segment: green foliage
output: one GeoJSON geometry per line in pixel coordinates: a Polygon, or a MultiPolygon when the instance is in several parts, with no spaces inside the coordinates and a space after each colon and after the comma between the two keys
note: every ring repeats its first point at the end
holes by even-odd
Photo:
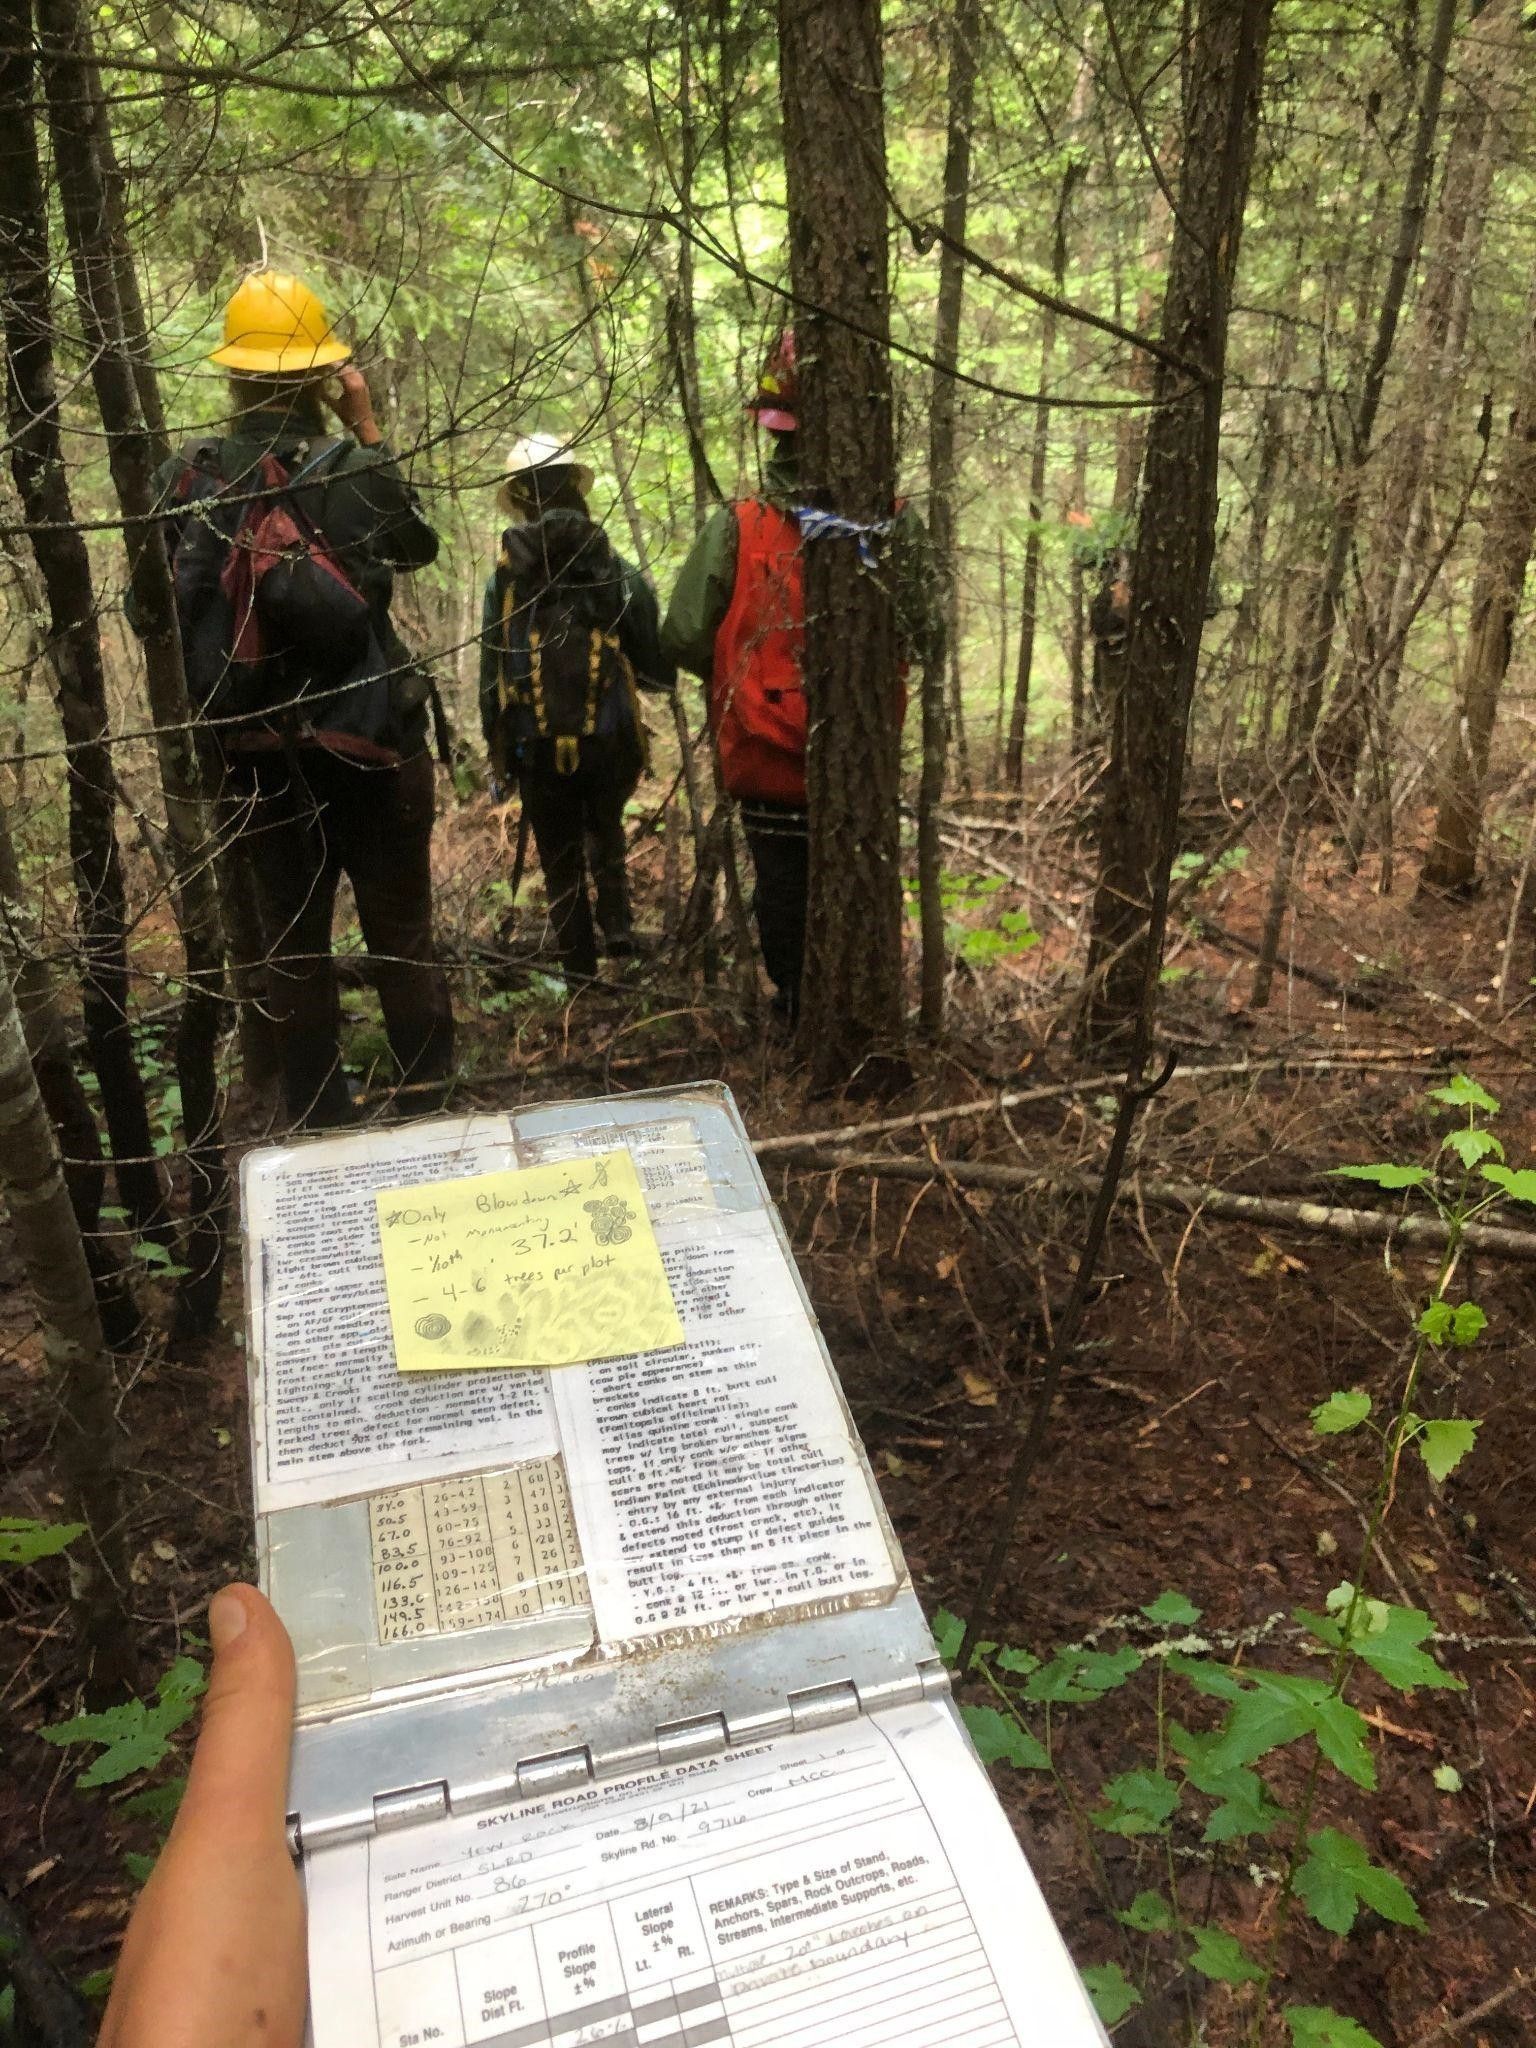
{"type": "Polygon", "coordinates": [[[1266,1972],[1250,1958],[1240,1942],[1230,1932],[1214,1926],[1204,1926],[1190,1930],[1195,1945],[1189,1959],[1190,1967],[1212,1981],[1235,1985],[1265,1981],[1266,1972]]]}
{"type": "Polygon", "coordinates": [[[24,1566],[61,1553],[84,1532],[84,1524],[48,1524],[26,1517],[0,1516],[0,1564],[24,1566]]]}
{"type": "Polygon", "coordinates": [[[1207,1759],[1218,1770],[1250,1764],[1303,1737],[1312,1736],[1329,1762],[1353,1782],[1368,1791],[1375,1789],[1376,1778],[1363,1717],[1324,1681],[1281,1672],[1249,1673],[1250,1681],[1231,1710],[1220,1739],[1207,1759]]]}
{"type": "Polygon", "coordinates": [[[1135,1931],[1148,1934],[1171,1933],[1177,1925],[1176,1919],[1164,1895],[1158,1891],[1144,1890],[1136,1895],[1129,1908],[1117,1913],[1116,1918],[1124,1925],[1135,1931]]]}
{"type": "MultiPolygon", "coordinates": [[[[1417,1610],[1356,1598],[1351,1587],[1338,1589],[1346,1597],[1337,1603],[1346,1620],[1351,1607],[1355,1618],[1347,1636],[1348,1648],[1395,1688],[1406,1692],[1421,1687],[1446,1690],[1463,1690],[1464,1684],[1419,1647],[1434,1632],[1430,1617],[1417,1610]]],[[[1342,1648],[1346,1643],[1345,1620],[1297,1609],[1294,1618],[1329,1647],[1342,1648]]]]}
{"type": "Polygon", "coordinates": [[[1025,1684],[1025,1696],[1030,1702],[1069,1704],[1095,1700],[1123,1685],[1140,1667],[1142,1658],[1134,1648],[1127,1646],[1113,1653],[1081,1650],[1062,1651],[1031,1673],[1025,1684]]]}
{"type": "Polygon", "coordinates": [[[1392,1873],[1373,1863],[1363,1845],[1353,1836],[1331,1827],[1307,1836],[1307,1858],[1295,1874],[1294,1888],[1313,1918],[1332,1933],[1346,1936],[1353,1926],[1360,1906],[1365,1905],[1393,1923],[1423,1930],[1424,1922],[1406,1886],[1392,1873]]]}
{"type": "Polygon", "coordinates": [[[44,1739],[55,1746],[99,1745],[101,1753],[76,1780],[82,1790],[118,1783],[135,1773],[154,1769],[170,1752],[172,1736],[189,1720],[205,1687],[205,1674],[194,1658],[179,1657],[160,1680],[153,1703],[138,1698],[99,1712],[85,1713],[40,1731],[44,1739]]]}
{"type": "Polygon", "coordinates": [[[1512,1170],[1503,1165],[1483,1165],[1480,1176],[1508,1198],[1526,1204],[1536,1205],[1536,1169],[1512,1170]]]}
{"type": "Polygon", "coordinates": [[[1378,1186],[1387,1190],[1400,1190],[1423,1186],[1433,1179],[1430,1169],[1424,1167],[1377,1163],[1368,1165],[1353,1165],[1334,1168],[1329,1170],[1332,1177],[1343,1178],[1378,1186]]]}
{"type": "Polygon", "coordinates": [[[1487,1316],[1478,1304],[1469,1302],[1453,1305],[1440,1296],[1428,1303],[1417,1322],[1416,1329],[1437,1347],[1450,1345],[1456,1348],[1467,1348],[1475,1342],[1487,1325],[1487,1316]]]}
{"type": "Polygon", "coordinates": [[[1101,1964],[1086,1968],[1080,1973],[1100,2020],[1106,2028],[1113,2028],[1142,2002],[1142,1993],[1131,1983],[1120,1964],[1101,1964]]]}
{"type": "Polygon", "coordinates": [[[1450,1083],[1429,1092],[1430,1099],[1451,1107],[1478,1110],[1490,1115],[1499,1114],[1500,1102],[1477,1082],[1465,1074],[1457,1074],[1450,1083]]]}
{"type": "Polygon", "coordinates": [[[1128,1837],[1160,1833],[1178,1805],[1180,1793],[1178,1784],[1163,1772],[1138,1767],[1105,1783],[1100,1794],[1105,1803],[1092,1816],[1093,1824],[1104,1831],[1128,1837]]]}
{"type": "Polygon", "coordinates": [[[1199,1622],[1203,1610],[1194,1604],[1180,1592],[1167,1590],[1152,1602],[1142,1607],[1140,1611],[1145,1617],[1160,1626],[1192,1628],[1199,1622]]]}
{"type": "Polygon", "coordinates": [[[1051,1759],[1043,1744],[1014,1716],[987,1705],[966,1705],[961,1708],[963,1722],[983,1764],[1006,1762],[1019,1769],[1050,1770],[1051,1759]]]}
{"type": "Polygon", "coordinates": [[[1481,1424],[1478,1420],[1448,1419],[1424,1421],[1412,1417],[1413,1440],[1427,1469],[1436,1481],[1443,1483],[1473,1449],[1481,1424]]]}
{"type": "Polygon", "coordinates": [[[1437,1789],[1448,1794],[1455,1794],[1464,1789],[1464,1782],[1460,1772],[1453,1765],[1446,1763],[1436,1767],[1432,1774],[1432,1781],[1437,1789]]]}
{"type": "Polygon", "coordinates": [[[1289,2007],[1284,2015],[1291,2034],[1292,2048],[1382,2048],[1382,2044],[1356,2021],[1326,2008],[1314,2007],[1289,2007]]]}
{"type": "Polygon", "coordinates": [[[1337,1391],[1310,1412],[1314,1433],[1321,1435],[1339,1435],[1353,1430],[1368,1419],[1373,1404],[1371,1396],[1360,1390],[1347,1392],[1337,1391]]]}
{"type": "Polygon", "coordinates": [[[1270,1835],[1287,1816],[1285,1809],[1273,1801],[1257,1772],[1240,1765],[1212,1763],[1211,1751],[1221,1739],[1219,1730],[1203,1734],[1192,1733],[1173,1722],[1169,1731],[1171,1744],[1182,1761],[1187,1780],[1195,1790],[1216,1802],[1207,1820],[1202,1839],[1207,1845],[1270,1835]]]}

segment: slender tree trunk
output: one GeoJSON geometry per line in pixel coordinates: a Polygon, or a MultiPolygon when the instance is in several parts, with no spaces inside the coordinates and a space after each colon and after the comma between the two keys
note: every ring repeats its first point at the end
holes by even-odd
{"type": "MultiPolygon", "coordinates": [[[[1383,453],[1380,485],[1372,494],[1380,508],[1349,659],[1340,686],[1341,710],[1320,738],[1319,754],[1335,790],[1345,794],[1354,784],[1367,732],[1374,732],[1386,775],[1387,732],[1402,664],[1401,652],[1381,663],[1379,651],[1395,644],[1408,605],[1421,583],[1431,530],[1424,497],[1432,491],[1446,434],[1464,388],[1466,326],[1494,171],[1508,143],[1505,121],[1519,72],[1521,34],[1512,0],[1492,0],[1473,21],[1452,71],[1460,88],[1440,193],[1433,246],[1416,302],[1394,432],[1383,453]]],[[[1361,796],[1347,834],[1351,852],[1357,855],[1373,798],[1361,796]]]]}
{"type": "MultiPolygon", "coordinates": [[[[1408,282],[1421,246],[1449,50],[1458,0],[1437,0],[1395,245],[1343,464],[1327,562],[1303,643],[1295,690],[1299,742],[1310,742],[1317,732],[1339,611],[1363,500],[1375,424],[1408,282]]],[[[1297,857],[1317,777],[1317,764],[1309,759],[1293,779],[1287,797],[1250,1005],[1259,1009],[1267,1005],[1297,857]]]]}
{"type": "Polygon", "coordinates": [[[956,428],[958,395],[954,375],[958,362],[965,265],[959,246],[965,239],[968,213],[972,123],[980,15],[980,0],[958,0],[949,42],[948,125],[939,278],[934,341],[935,368],[930,397],[930,465],[929,531],[941,599],[950,628],[948,648],[930,651],[923,665],[921,684],[922,762],[918,801],[917,865],[922,945],[921,1021],[925,1031],[935,1034],[942,1028],[947,953],[940,883],[942,865],[938,818],[946,776],[946,658],[959,662],[955,638],[955,559],[954,498],[957,469],[956,428]]]}
{"type": "Polygon", "coordinates": [[[94,1692],[109,1693],[131,1684],[136,1670],[136,1634],[125,1603],[128,1582],[123,1509],[117,1463],[116,1388],[79,1227],[63,1174],[54,1134],[36,1081],[8,967],[0,963],[0,1191],[6,1199],[17,1249],[36,1304],[59,1420],[54,1452],[67,1514],[87,1527],[70,1554],[71,1606],[94,1692]]]}
{"type": "MultiPolygon", "coordinates": [[[[1146,332],[1154,315],[1156,279],[1164,272],[1169,252],[1170,210],[1162,185],[1154,182],[1149,196],[1142,255],[1143,280],[1136,308],[1138,330],[1146,332]]],[[[1129,515],[1135,506],[1147,436],[1148,413],[1144,408],[1124,411],[1117,431],[1116,462],[1113,508],[1117,514],[1129,515]]],[[[1144,350],[1134,350],[1129,363],[1127,381],[1132,392],[1151,398],[1154,388],[1153,361],[1144,350]]],[[[1172,181],[1174,147],[1163,149],[1164,175],[1172,181]]]]}
{"type": "Polygon", "coordinates": [[[1526,338],[1519,369],[1515,409],[1489,506],[1473,592],[1470,628],[1458,678],[1456,732],[1430,849],[1421,873],[1421,887],[1444,889],[1467,889],[1475,878],[1490,749],[1500,691],[1511,658],[1514,625],[1536,530],[1536,303],[1528,309],[1526,338]]]}
{"type": "Polygon", "coordinates": [[[1000,531],[997,544],[998,588],[997,610],[998,626],[997,657],[997,691],[994,726],[992,771],[995,782],[1001,783],[1010,674],[1009,659],[1009,590],[1007,545],[1005,537],[1000,531]]]}
{"type": "Polygon", "coordinates": [[[1113,693],[1113,725],[1100,824],[1099,873],[1092,911],[1088,985],[1081,1036],[1096,1054],[1125,1058],[1129,1074],[1140,1077],[1150,1048],[1182,789],[1184,757],[1215,539],[1218,463],[1229,304],[1239,248],[1273,0],[1203,0],[1194,25],[1178,205],[1161,331],[1173,352],[1205,371],[1198,386],[1160,357],[1155,368],[1156,405],[1148,430],[1123,687],[1113,693]]]}
{"type": "Polygon", "coordinates": [[[107,1345],[114,1351],[126,1350],[140,1334],[143,1322],[119,1262],[99,1228],[107,1174],[95,1117],[75,1068],[68,1029],[57,1005],[53,975],[43,957],[35,924],[23,908],[23,885],[4,807],[0,805],[0,971],[10,974],[38,1089],[56,1136],[70,1203],[80,1230],[107,1345]]]}
{"type": "MultiPolygon", "coordinates": [[[[808,503],[872,527],[892,517],[895,482],[889,343],[888,252],[880,0],[777,0],[791,266],[803,387],[799,448],[802,485],[808,503]]],[[[854,539],[822,538],[805,547],[805,680],[809,717],[810,902],[799,1036],[817,1085],[837,1085],[869,1061],[895,1054],[903,1039],[899,701],[895,607],[887,580],[865,571],[854,539]]]]}
{"type": "Polygon", "coordinates": [[[197,737],[187,693],[172,582],[162,528],[155,515],[153,438],[145,426],[117,288],[124,261],[117,249],[98,153],[95,110],[98,87],[88,28],[75,0],[39,0],[44,84],[54,148],[54,165],[98,406],[107,435],[109,464],[124,523],[130,585],[144,632],[145,671],[166,808],[186,975],[175,1050],[188,1166],[188,1224],[178,1314],[180,1332],[191,1337],[208,1333],[215,1323],[221,1288],[229,1198],[217,1056],[224,987],[224,957],[210,809],[205,793],[197,737]]]}
{"type": "MultiPolygon", "coordinates": [[[[668,330],[690,455],[695,533],[701,528],[712,506],[721,501],[723,495],[711,469],[703,434],[696,318],[694,245],[688,232],[678,237],[676,292],[668,300],[668,330]]],[[[694,103],[694,74],[689,12],[686,7],[680,11],[679,86],[680,159],[678,201],[685,222],[691,222],[698,150],[698,134],[694,103]]]]}
{"type": "Polygon", "coordinates": [[[66,743],[70,842],[80,944],[83,1017],[89,1055],[99,1082],[119,1195],[133,1225],[169,1243],[164,1184],[154,1156],[148,1111],[129,1030],[125,892],[115,826],[115,791],[97,607],[85,541],[76,526],[63,459],[54,363],[47,219],[33,120],[32,24],[25,0],[0,0],[0,37],[10,54],[0,55],[0,274],[3,278],[10,464],[46,600],[48,662],[66,743]]]}

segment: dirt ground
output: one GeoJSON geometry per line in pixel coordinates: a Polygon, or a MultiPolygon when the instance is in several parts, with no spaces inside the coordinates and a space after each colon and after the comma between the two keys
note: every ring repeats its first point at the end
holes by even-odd
{"type": "MultiPolygon", "coordinates": [[[[994,1634],[1029,1649],[1150,1639],[1136,1608],[1175,1587],[1204,1609],[1199,1631],[1229,1658],[1298,1662],[1292,1608],[1319,1606],[1356,1559],[1375,1469],[1366,1437],[1315,1438],[1307,1411],[1336,1388],[1363,1386],[1385,1405],[1402,1383],[1406,1333],[1432,1270],[1429,1255],[1338,1243],[1295,1228],[1255,1228],[1153,1207],[1132,1197],[1120,1206],[998,1597],[994,1634]]],[[[1488,1311],[1488,1334],[1472,1352],[1434,1356],[1423,1409],[1484,1419],[1476,1451],[1442,1489],[1416,1465],[1401,1474],[1375,1592],[1427,1608],[1462,1691],[1398,1695],[1370,1680],[1360,1688],[1382,1790],[1372,1800],[1326,1792],[1321,1817],[1350,1827],[1411,1885],[1429,1928],[1417,1936],[1366,1916],[1346,1943],[1303,1921],[1287,1945],[1285,2001],[1337,2005],[1394,2048],[1442,2039],[1507,2048],[1536,2039],[1536,1992],[1517,1986],[1536,1946],[1536,1521],[1532,1267],[1467,1257],[1457,1283],[1488,1311]],[[1457,1770],[1460,1791],[1437,1790],[1433,1770],[1457,1770]]],[[[1373,1008],[1286,975],[1262,1016],[1243,1008],[1252,966],[1241,952],[1184,932],[1173,947],[1162,1029],[1184,1064],[1140,1124],[1132,1177],[1193,1179],[1251,1192],[1318,1198],[1330,1164],[1428,1158],[1439,1139],[1423,1091],[1456,1069],[1471,1071],[1506,1104],[1498,1126],[1513,1166],[1536,1162],[1531,1013],[1493,998],[1509,889],[1496,885],[1469,907],[1384,897],[1326,847],[1312,856],[1296,959],[1363,989],[1373,1008]],[[1241,1061],[1256,1069],[1242,1077],[1197,1071],[1241,1061]]],[[[929,1607],[966,1615],[1050,1330],[1066,1299],[1088,1206],[1083,1192],[964,1190],[935,1168],[923,1182],[770,1163],[767,1169],[919,1589],[929,1607]]],[[[716,1076],[730,1083],[757,1138],[1079,1080],[1062,1027],[1062,998],[1084,893],[1080,855],[1066,838],[1026,848],[979,806],[945,860],[1005,884],[959,916],[981,929],[1008,906],[1028,910],[1043,934],[1038,947],[957,971],[950,1042],[918,1056],[914,1087],[889,1105],[810,1101],[787,1051],[663,957],[572,1011],[552,999],[496,1005],[494,980],[465,967],[458,993],[475,1072],[464,1100],[492,1106],[716,1076]]],[[[76,1763],[36,1737],[78,1704],[58,1560],[0,1578],[0,1878],[48,1954],[72,1980],[108,1965],[135,1888],[122,1857],[153,1842],[117,1795],[76,1791],[76,1763]]],[[[122,1364],[122,1420],[132,1506],[133,1598],[151,1679],[194,1633],[211,1588],[252,1566],[238,1260],[231,1263],[224,1335],[194,1357],[158,1345],[122,1364]]],[[[1058,1719],[1060,1781],[998,1767],[997,1784],[1077,1958],[1141,1968],[1147,1946],[1108,1914],[1158,1877],[1162,1846],[1094,1833],[1097,1875],[1078,1821],[1108,1777],[1149,1758],[1156,1738],[1151,1686],[1140,1683],[1058,1719]]],[[[1062,1177],[1094,1170],[1108,1139],[1106,1088],[878,1140],[895,1157],[1017,1163],[1062,1177]]],[[[0,1238],[0,1399],[6,1446],[1,1512],[50,1513],[50,1406],[15,1257],[0,1238]]],[[[1188,1834],[1178,1848],[1187,1913],[1262,1939],[1276,1888],[1188,1834]]],[[[498,908],[475,897],[498,858],[480,805],[448,822],[461,949],[490,936],[498,908]]],[[[1200,910],[1228,931],[1257,935],[1268,868],[1263,850],[1201,894],[1200,910]]],[[[1120,2038],[1147,2044],[1191,2038],[1154,1962],[1144,2014],[1120,2038]]],[[[1207,2041],[1236,2043],[1246,1995],[1194,1980],[1207,2041]]],[[[241,1147],[261,1135],[259,1106],[236,1090],[230,1123],[241,1147]]],[[[667,882],[661,849],[640,861],[653,922],[667,882]]]]}

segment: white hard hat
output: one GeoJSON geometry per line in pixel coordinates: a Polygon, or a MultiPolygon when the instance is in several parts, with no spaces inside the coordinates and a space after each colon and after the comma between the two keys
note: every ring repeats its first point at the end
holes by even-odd
{"type": "Polygon", "coordinates": [[[538,433],[520,438],[510,449],[505,464],[505,477],[498,493],[498,504],[511,514],[515,509],[509,486],[511,479],[534,470],[559,467],[571,469],[577,489],[584,497],[590,492],[594,481],[594,471],[576,458],[569,444],[553,435],[538,433]]]}

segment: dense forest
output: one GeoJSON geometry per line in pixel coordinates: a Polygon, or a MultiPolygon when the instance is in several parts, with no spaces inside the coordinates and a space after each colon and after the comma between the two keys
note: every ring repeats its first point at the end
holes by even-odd
{"type": "Polygon", "coordinates": [[[392,625],[437,694],[430,919],[452,1006],[452,1063],[411,1071],[363,885],[340,884],[334,942],[343,1110],[366,1120],[725,1080],[736,1093],[977,1743],[1114,2039],[1303,2048],[1515,2047],[1535,2026],[1536,1622],[1530,1271],[1536,1259],[1536,796],[1528,562],[1536,532],[1536,28],[1520,0],[982,0],[543,5],[7,0],[0,32],[0,285],[8,384],[0,501],[0,1714],[0,2043],[90,2039],[126,1918],[175,1809],[206,1659],[202,1605],[252,1554],[237,1167],[287,1130],[271,918],[187,628],[174,497],[230,416],[226,307],[247,280],[302,278],[365,384],[342,428],[390,452],[437,547],[395,564],[392,625]],[[623,836],[635,930],[590,973],[572,950],[535,795],[482,741],[489,603],[507,572],[508,446],[549,436],[664,629],[623,836]],[[804,506],[804,960],[787,1003],[764,903],[779,886],[679,633],[680,579],[732,504],[764,496],[773,385],[791,363],[804,506]]]}

